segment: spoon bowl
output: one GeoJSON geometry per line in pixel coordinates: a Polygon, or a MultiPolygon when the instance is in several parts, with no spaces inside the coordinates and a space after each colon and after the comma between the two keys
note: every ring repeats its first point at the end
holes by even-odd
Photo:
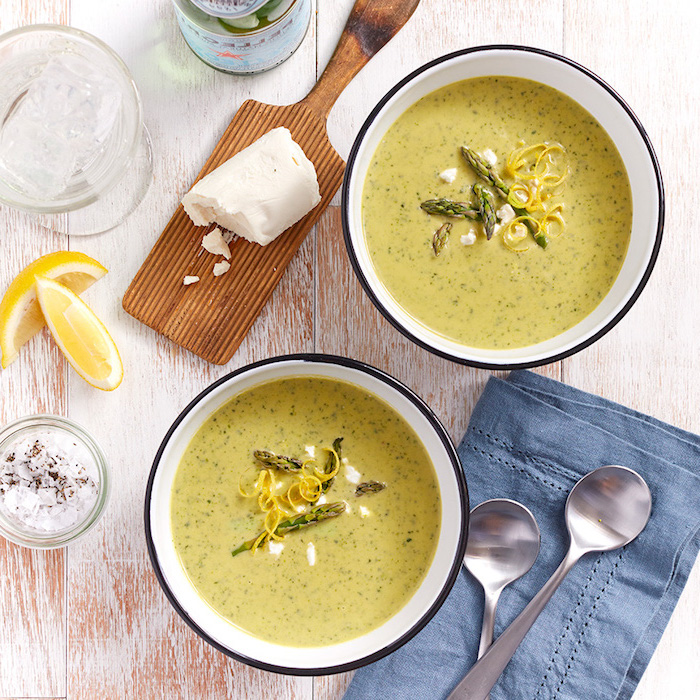
{"type": "Polygon", "coordinates": [[[645,481],[634,471],[625,467],[612,465],[599,468],[585,476],[570,492],[565,509],[565,518],[572,545],[584,551],[606,551],[622,547],[636,538],[646,525],[651,511],[651,494],[645,481]]]}
{"type": "Polygon", "coordinates": [[[479,504],[470,512],[470,526],[464,562],[467,569],[484,588],[484,612],[478,657],[482,656],[493,640],[496,605],[503,589],[529,571],[538,556],[540,544],[540,531],[532,513],[520,503],[507,499],[493,499],[479,504]]]}
{"type": "Polygon", "coordinates": [[[491,499],[475,507],[470,513],[470,528],[464,562],[468,570],[485,588],[500,589],[524,575],[532,566],[538,555],[540,542],[540,532],[532,513],[519,503],[508,499],[491,499]]]}

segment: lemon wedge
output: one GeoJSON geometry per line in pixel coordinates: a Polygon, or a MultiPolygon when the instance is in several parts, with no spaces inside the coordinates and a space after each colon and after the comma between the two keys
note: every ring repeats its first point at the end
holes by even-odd
{"type": "Polygon", "coordinates": [[[56,280],[79,295],[107,273],[107,269],[94,259],[82,253],[70,251],[59,251],[41,257],[29,265],[15,277],[0,303],[0,350],[2,354],[2,367],[5,368],[16,359],[20,348],[46,324],[36,297],[35,278],[39,276],[56,280]]]}
{"type": "Polygon", "coordinates": [[[103,390],[110,391],[118,387],[123,377],[123,367],[117,347],[104,325],[82,299],[67,287],[60,283],[45,277],[36,277],[35,282],[38,302],[47,324],[57,344],[71,365],[83,379],[95,387],[103,390]]]}

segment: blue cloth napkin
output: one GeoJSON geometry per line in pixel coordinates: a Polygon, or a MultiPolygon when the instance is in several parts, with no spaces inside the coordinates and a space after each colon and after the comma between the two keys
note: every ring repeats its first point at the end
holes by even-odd
{"type": "MultiPolygon", "coordinates": [[[[624,548],[603,554],[589,554],[574,567],[528,634],[491,693],[492,700],[619,700],[631,697],[666,626],[700,548],[700,438],[632,410],[530,372],[517,371],[504,381],[491,377],[475,409],[459,450],[468,485],[472,507],[490,498],[505,497],[520,501],[535,514],[542,536],[539,558],[529,573],[504,590],[497,612],[496,636],[516,617],[558,566],[568,546],[563,509],[569,491],[580,477],[601,465],[616,464],[636,469],[649,484],[653,497],[652,515],[642,535],[624,548]]],[[[357,672],[344,699],[438,700],[447,696],[476,660],[484,599],[480,586],[463,568],[453,589],[437,616],[411,641],[391,655],[357,672]]]]}

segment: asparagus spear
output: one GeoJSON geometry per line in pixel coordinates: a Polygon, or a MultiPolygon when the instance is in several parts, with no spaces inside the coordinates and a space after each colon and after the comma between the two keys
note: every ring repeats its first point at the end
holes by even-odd
{"type": "MultiPolygon", "coordinates": [[[[341,449],[342,437],[337,437],[332,444],[332,446],[338,460],[338,464],[340,464],[342,457],[341,449]]],[[[331,473],[335,467],[335,459],[334,454],[330,453],[324,469],[325,474],[331,473]]],[[[322,483],[322,493],[326,493],[329,489],[336,478],[334,477],[322,483]]]]}
{"type": "Polygon", "coordinates": [[[452,223],[445,223],[436,231],[433,237],[432,244],[435,256],[439,256],[447,243],[452,226],[452,223]]]}
{"type": "MultiPolygon", "coordinates": [[[[313,507],[310,512],[290,517],[286,520],[280,522],[275,530],[275,534],[282,535],[317,523],[330,518],[336,517],[345,512],[346,508],[345,503],[341,502],[318,505],[313,507]]],[[[259,533],[256,537],[244,542],[232,551],[232,556],[251,549],[262,533],[259,533]]]]}
{"type": "Polygon", "coordinates": [[[495,226],[497,222],[495,210],[495,203],[493,194],[479,183],[473,184],[473,191],[477,198],[480,212],[483,222],[487,240],[491,239],[495,230],[495,226]]]}
{"type": "Polygon", "coordinates": [[[254,457],[263,464],[288,472],[297,472],[301,470],[302,466],[302,462],[298,459],[282,455],[278,455],[266,450],[254,450],[254,457]]]}
{"type": "Polygon", "coordinates": [[[422,202],[420,206],[426,213],[447,216],[453,218],[465,218],[477,221],[480,219],[479,211],[473,208],[466,203],[462,202],[457,202],[447,199],[433,199],[422,202]]]}
{"type": "Polygon", "coordinates": [[[491,184],[502,194],[505,199],[509,195],[510,189],[498,175],[480,155],[468,147],[464,145],[461,150],[463,156],[479,176],[486,181],[491,184]]]}
{"type": "MultiPolygon", "coordinates": [[[[493,185],[507,202],[511,190],[481,156],[467,146],[462,146],[461,151],[463,156],[479,176],[487,182],[493,185]]],[[[524,222],[532,234],[537,244],[544,249],[547,247],[548,239],[541,229],[535,229],[530,220],[524,222]]],[[[530,216],[526,209],[515,206],[510,202],[511,205],[518,216],[530,216]]]]}
{"type": "Polygon", "coordinates": [[[375,481],[370,481],[361,483],[356,487],[355,494],[356,498],[366,494],[379,492],[386,488],[386,484],[381,482],[375,481]]]}

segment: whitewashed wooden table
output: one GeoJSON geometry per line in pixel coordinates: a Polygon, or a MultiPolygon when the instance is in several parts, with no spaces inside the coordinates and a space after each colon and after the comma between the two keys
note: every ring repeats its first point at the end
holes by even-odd
{"type": "MultiPolygon", "coordinates": [[[[121,311],[120,300],[128,284],[240,103],[248,97],[279,104],[297,101],[312,87],[334,49],[353,0],[318,0],[315,19],[303,45],[287,63],[269,73],[247,79],[223,75],[198,62],[180,37],[170,0],[0,0],[0,33],[28,23],[61,22],[92,32],[113,47],[127,62],[140,88],[156,155],[154,181],[144,204],[117,230],[97,237],[68,239],[20,224],[12,213],[0,209],[0,287],[4,290],[15,273],[40,254],[67,248],[84,251],[107,265],[111,273],[84,296],[110,327],[121,349],[126,371],[123,385],[111,395],[90,388],[72,372],[45,333],[36,338],[9,369],[0,373],[0,423],[39,411],[66,415],[89,428],[106,450],[113,472],[113,494],[104,519],[86,538],[67,549],[48,553],[29,551],[0,540],[0,698],[292,698],[321,700],[342,697],[350,674],[317,679],[285,677],[250,669],[216,652],[193,633],[170,608],[150,569],[143,532],[143,497],[148,470],[162,434],[191,397],[230,370],[273,354],[308,351],[340,353],[375,364],[406,383],[431,404],[458,441],[489,373],[443,361],[412,345],[382,319],[360,290],[349,267],[341,235],[338,206],[332,206],[297,255],[268,305],[228,367],[212,366],[158,336],[121,311]],[[318,283],[332,274],[342,282],[332,287],[318,283]]],[[[452,50],[487,43],[523,43],[563,53],[596,71],[622,94],[645,124],[661,161],[667,193],[667,222],[660,257],[651,281],[630,314],[602,340],[580,354],[539,371],[700,433],[700,293],[697,282],[700,265],[700,188],[695,184],[700,153],[700,69],[700,4],[695,0],[617,0],[424,0],[408,26],[352,81],[330,116],[329,132],[336,149],[346,158],[355,133],[375,102],[401,77],[428,60],[452,50]]],[[[676,610],[635,696],[635,700],[696,698],[700,680],[700,567],[696,565],[676,610]]]]}

